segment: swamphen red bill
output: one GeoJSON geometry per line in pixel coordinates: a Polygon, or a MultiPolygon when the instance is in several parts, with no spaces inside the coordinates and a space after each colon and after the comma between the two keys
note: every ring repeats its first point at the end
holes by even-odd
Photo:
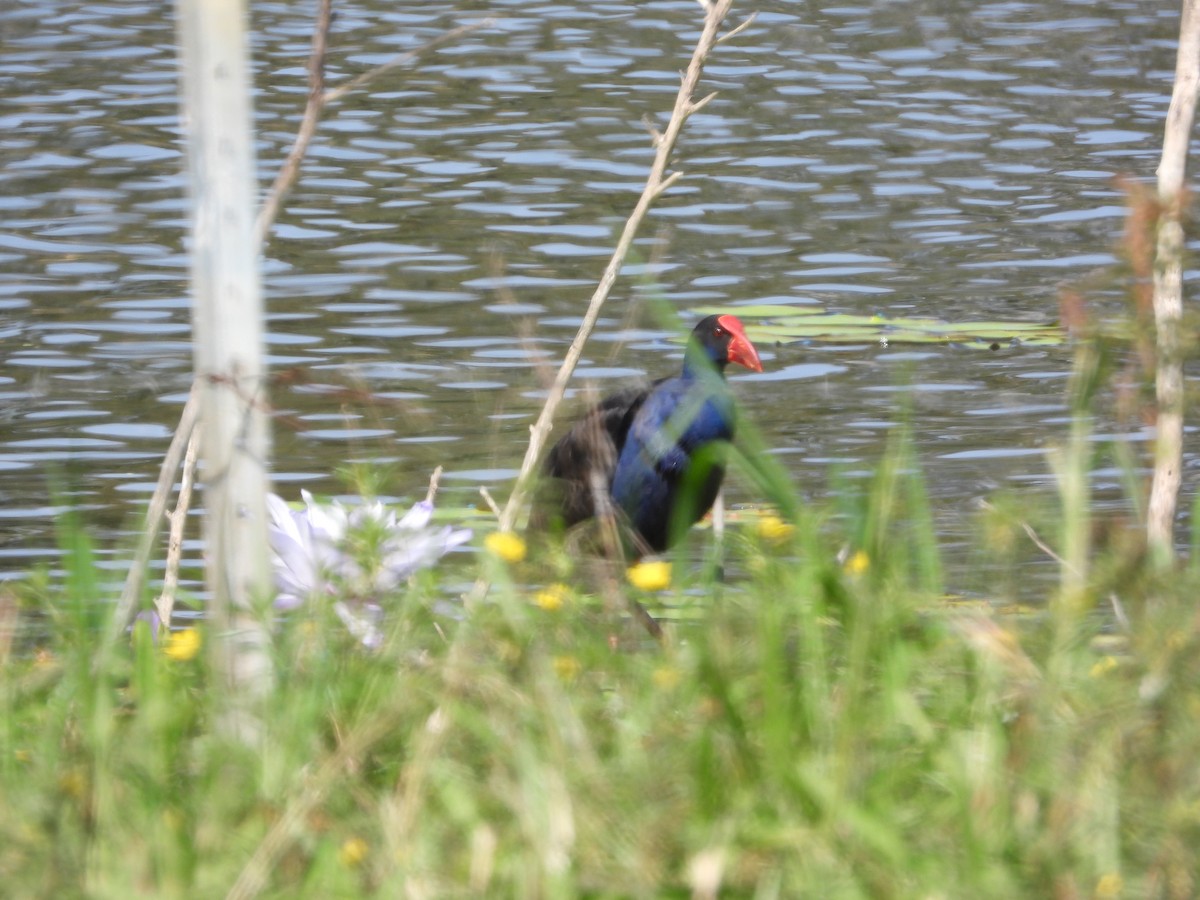
{"type": "Polygon", "coordinates": [[[545,460],[544,474],[550,477],[551,490],[544,491],[534,515],[534,527],[558,519],[565,528],[596,515],[596,500],[611,504],[614,513],[627,525],[637,552],[663,552],[710,510],[724,478],[724,450],[735,435],[735,401],[723,374],[730,361],[761,373],[762,364],[740,321],[733,315],[712,315],[700,321],[690,335],[681,374],[614,393],[595,406],[556,443],[545,460]]]}

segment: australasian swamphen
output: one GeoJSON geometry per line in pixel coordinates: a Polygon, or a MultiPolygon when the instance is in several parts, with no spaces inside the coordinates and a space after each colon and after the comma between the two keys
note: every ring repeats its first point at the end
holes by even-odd
{"type": "Polygon", "coordinates": [[[740,321],[734,315],[712,315],[698,322],[689,337],[681,374],[616,392],[596,405],[553,446],[544,463],[544,475],[549,477],[550,490],[544,491],[534,515],[535,527],[557,519],[565,528],[596,515],[597,492],[606,491],[615,513],[628,526],[636,553],[664,551],[710,510],[724,478],[724,450],[735,434],[735,401],[723,374],[730,361],[761,373],[762,364],[740,321]]]}

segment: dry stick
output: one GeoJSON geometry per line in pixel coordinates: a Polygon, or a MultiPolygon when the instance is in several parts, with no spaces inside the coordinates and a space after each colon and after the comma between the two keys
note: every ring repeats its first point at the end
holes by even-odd
{"type": "Polygon", "coordinates": [[[502,513],[496,502],[489,491],[486,486],[479,486],[479,493],[492,513],[498,520],[502,517],[502,513]]]}
{"type": "Polygon", "coordinates": [[[175,510],[167,515],[170,522],[168,546],[162,592],[155,604],[161,622],[169,630],[173,612],[175,595],[178,585],[183,537],[194,481],[198,452],[200,429],[194,428],[187,446],[175,510]]]}
{"type": "Polygon", "coordinates": [[[494,24],[494,19],[490,18],[452,29],[413,49],[397,55],[390,60],[361,74],[342,86],[326,91],[324,66],[330,25],[332,0],[320,0],[313,36],[309,65],[309,90],[304,113],[293,144],[263,203],[256,225],[257,240],[263,245],[285,197],[299,176],[299,170],[326,106],[337,101],[383,74],[412,61],[429,51],[471,32],[494,24]]]}
{"type": "MultiPolygon", "coordinates": [[[[1017,523],[1035,545],[1044,553],[1059,565],[1074,574],[1078,575],[1078,569],[1065,559],[1046,543],[1029,523],[1018,519],[1017,523]]],[[[981,508],[991,511],[996,511],[996,507],[988,501],[984,500],[979,502],[981,508]]]]}
{"type": "Polygon", "coordinates": [[[1181,483],[1183,428],[1183,364],[1180,334],[1182,327],[1182,275],[1184,240],[1181,208],[1184,201],[1184,180],[1188,150],[1200,79],[1200,0],[1184,0],[1173,92],[1165,126],[1162,157],[1158,172],[1158,192],[1161,209],[1154,272],[1153,302],[1158,348],[1156,380],[1157,420],[1154,470],[1147,519],[1147,537],[1156,562],[1168,565],[1174,558],[1174,529],[1177,501],[1181,483]]]}
{"type": "Polygon", "coordinates": [[[732,6],[733,0],[716,0],[706,7],[704,27],[681,85],[665,132],[655,137],[656,153],[645,187],[626,223],[616,247],[590,302],[577,334],[569,348],[536,422],[531,429],[530,442],[519,474],[501,520],[501,530],[512,530],[522,506],[529,481],[552,427],[554,414],[565,393],[567,385],[626,257],[638,229],[653,203],[680,177],[679,171],[667,176],[666,169],[686,119],[712,99],[713,94],[694,104],[691,98],[699,81],[706,57],[717,41],[717,32],[732,6]]]}
{"type": "Polygon", "coordinates": [[[192,390],[184,406],[181,417],[161,466],[158,481],[147,511],[138,545],[113,620],[113,632],[109,637],[114,640],[133,617],[142,588],[145,572],[156,540],[159,524],[165,515],[167,499],[174,484],[176,472],[188,446],[199,415],[199,392],[194,384],[192,390]]]}
{"type": "Polygon", "coordinates": [[[490,17],[471,24],[460,26],[443,33],[421,46],[397,55],[391,59],[375,68],[361,74],[344,85],[326,92],[323,98],[325,104],[332,103],[364,85],[375,78],[412,61],[424,53],[479,29],[486,28],[495,24],[496,18],[490,17]]]}
{"type": "Polygon", "coordinates": [[[435,467],[431,476],[429,485],[425,499],[425,503],[432,504],[435,498],[439,486],[440,480],[443,470],[443,466],[439,465],[435,467]]]}
{"type": "Polygon", "coordinates": [[[309,92],[302,120],[291,148],[264,200],[255,224],[256,241],[261,248],[265,243],[268,231],[275,220],[284,198],[298,177],[300,166],[317,128],[324,105],[325,60],[329,28],[332,20],[332,0],[319,0],[308,65],[309,92]]]}

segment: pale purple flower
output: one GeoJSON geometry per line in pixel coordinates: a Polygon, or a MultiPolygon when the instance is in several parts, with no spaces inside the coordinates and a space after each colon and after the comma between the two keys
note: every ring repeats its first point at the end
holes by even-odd
{"type": "Polygon", "coordinates": [[[369,602],[353,605],[340,601],[333,603],[333,610],[353,637],[357,639],[366,647],[372,650],[377,649],[383,644],[383,634],[379,627],[383,617],[382,607],[378,603],[369,602]]]}
{"type": "Polygon", "coordinates": [[[345,537],[347,517],[339,505],[334,511],[318,505],[307,491],[301,491],[306,506],[304,510],[294,510],[278,495],[268,494],[269,534],[277,589],[276,608],[293,610],[311,596],[333,592],[332,580],[342,556],[338,549],[345,537]]]}
{"type": "Polygon", "coordinates": [[[134,620],[133,627],[135,628],[139,621],[146,622],[152,639],[152,643],[157,644],[162,622],[158,612],[154,610],[143,610],[136,615],[134,620]]]}
{"type": "Polygon", "coordinates": [[[306,491],[301,492],[305,507],[295,510],[275,494],[268,495],[269,533],[277,590],[275,608],[292,609],[311,599],[337,600],[334,610],[353,634],[367,646],[377,646],[382,638],[377,626],[383,615],[377,600],[422,568],[429,567],[451,549],[471,539],[471,530],[428,526],[434,509],[430,501],[417,502],[400,520],[379,501],[366,501],[348,510],[339,503],[320,504],[306,491]]]}

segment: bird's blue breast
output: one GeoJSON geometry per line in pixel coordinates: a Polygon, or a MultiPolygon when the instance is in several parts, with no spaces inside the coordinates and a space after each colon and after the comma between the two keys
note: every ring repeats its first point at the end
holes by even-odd
{"type": "Polygon", "coordinates": [[[678,377],[661,382],[647,398],[630,427],[613,475],[612,494],[615,502],[650,546],[661,550],[669,544],[672,530],[691,525],[709,511],[720,485],[724,470],[714,449],[734,438],[734,410],[732,397],[724,380],[714,373],[714,377],[678,377]]]}

